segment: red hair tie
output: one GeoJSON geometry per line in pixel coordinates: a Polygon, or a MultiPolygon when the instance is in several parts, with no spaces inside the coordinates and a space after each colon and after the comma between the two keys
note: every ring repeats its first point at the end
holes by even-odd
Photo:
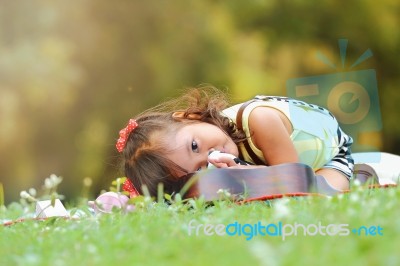
{"type": "Polygon", "coordinates": [[[136,188],[134,186],[132,182],[127,178],[123,184],[122,187],[123,190],[129,192],[130,196],[130,198],[133,198],[140,195],[136,188]]]}
{"type": "Polygon", "coordinates": [[[135,119],[130,119],[127,126],[119,131],[119,136],[120,136],[116,144],[116,147],[119,152],[122,152],[125,146],[130,133],[138,126],[138,124],[135,119]]]}

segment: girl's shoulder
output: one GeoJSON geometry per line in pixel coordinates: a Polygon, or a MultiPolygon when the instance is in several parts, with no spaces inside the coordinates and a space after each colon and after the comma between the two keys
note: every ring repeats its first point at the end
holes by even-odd
{"type": "Polygon", "coordinates": [[[331,116],[331,118],[334,118],[333,114],[325,108],[318,105],[291,98],[284,96],[257,95],[253,98],[245,102],[234,105],[232,108],[233,111],[249,107],[249,109],[254,109],[255,107],[262,106],[275,108],[284,113],[295,112],[305,112],[303,111],[314,113],[314,112],[318,113],[322,113],[326,115],[331,116]]]}
{"type": "Polygon", "coordinates": [[[255,108],[260,106],[271,107],[284,110],[288,109],[289,104],[292,104],[292,99],[282,96],[272,96],[262,95],[258,95],[253,98],[247,101],[238,103],[231,106],[223,110],[223,114],[229,117],[234,117],[238,113],[243,113],[243,112],[247,113],[255,108]]]}
{"type": "Polygon", "coordinates": [[[317,121],[336,124],[337,123],[335,117],[326,109],[320,106],[284,96],[278,96],[258,95],[249,101],[236,104],[222,111],[222,113],[233,121],[242,120],[244,125],[254,109],[260,107],[266,107],[271,108],[286,116],[296,127],[302,128],[309,124],[312,121],[317,121]]]}

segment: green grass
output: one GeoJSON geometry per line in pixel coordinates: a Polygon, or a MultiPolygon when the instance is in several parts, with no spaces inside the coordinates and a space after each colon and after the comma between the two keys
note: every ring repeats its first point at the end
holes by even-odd
{"type": "MultiPolygon", "coordinates": [[[[399,201],[400,191],[397,187],[373,190],[359,189],[351,193],[332,197],[304,197],[255,202],[240,205],[227,201],[219,201],[208,207],[200,200],[185,203],[176,202],[171,205],[160,203],[148,203],[131,213],[125,214],[118,212],[99,216],[87,215],[77,220],[56,218],[43,221],[28,220],[8,226],[0,226],[0,265],[399,265],[400,261],[399,251],[400,241],[399,201]],[[246,236],[207,236],[201,231],[197,237],[195,231],[189,236],[188,225],[191,220],[195,220],[195,224],[222,224],[227,225],[234,222],[255,224],[259,221],[264,225],[271,223],[293,224],[300,223],[305,225],[316,224],[348,224],[349,229],[357,228],[361,226],[381,226],[383,235],[358,235],[351,233],[346,236],[302,236],[289,236],[284,240],[279,236],[255,236],[250,240],[246,240],[246,236]]],[[[0,219],[15,219],[24,214],[24,204],[14,203],[0,210],[0,219]]],[[[84,204],[77,207],[84,211],[88,208],[84,204]]]]}

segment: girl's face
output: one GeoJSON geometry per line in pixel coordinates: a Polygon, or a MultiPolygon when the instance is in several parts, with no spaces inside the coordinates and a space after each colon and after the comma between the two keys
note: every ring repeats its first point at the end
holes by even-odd
{"type": "Polygon", "coordinates": [[[222,130],[218,126],[203,122],[199,122],[185,125],[176,132],[175,136],[172,136],[169,148],[171,152],[167,153],[167,157],[181,167],[185,169],[190,173],[206,168],[208,163],[208,155],[210,151],[216,150],[238,156],[238,148],[231,138],[222,130]]]}

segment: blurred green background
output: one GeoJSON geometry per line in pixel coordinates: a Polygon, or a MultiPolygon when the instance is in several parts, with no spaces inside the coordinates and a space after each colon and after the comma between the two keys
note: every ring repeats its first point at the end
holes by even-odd
{"type": "Polygon", "coordinates": [[[233,101],[245,100],[257,94],[286,95],[286,81],[291,78],[331,73],[347,69],[334,70],[319,60],[315,55],[319,51],[339,66],[340,59],[337,41],[341,38],[349,39],[346,62],[350,65],[369,47],[375,55],[352,70],[375,68],[377,75],[383,127],[381,134],[374,139],[384,151],[400,154],[399,94],[400,74],[400,2],[396,0],[371,1],[367,0],[347,1],[343,0],[313,1],[305,0],[205,1],[110,1],[106,0],[66,1],[39,0],[35,1],[0,0],[0,182],[4,184],[6,202],[18,199],[20,191],[33,187],[40,187],[44,179],[53,173],[64,177],[60,192],[70,201],[81,194],[83,178],[90,177],[94,181],[90,196],[95,197],[101,189],[107,189],[111,180],[121,175],[119,155],[114,146],[120,128],[124,127],[129,118],[169,97],[177,95],[186,87],[207,83],[222,88],[228,88],[233,101]]]}

